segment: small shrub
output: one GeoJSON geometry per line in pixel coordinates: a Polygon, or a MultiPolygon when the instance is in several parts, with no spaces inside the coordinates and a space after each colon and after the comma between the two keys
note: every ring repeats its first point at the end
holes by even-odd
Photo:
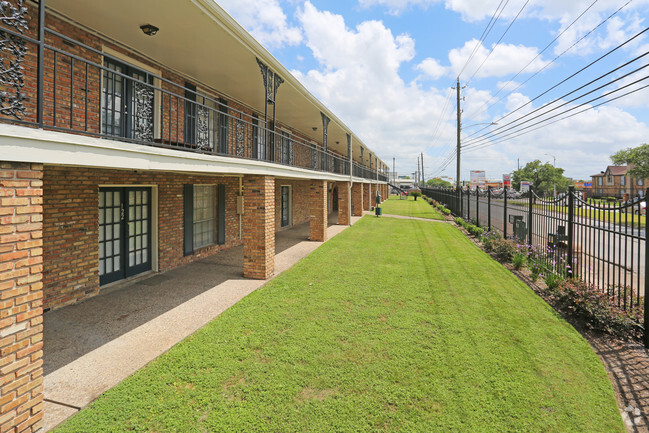
{"type": "Polygon", "coordinates": [[[514,267],[515,270],[518,270],[522,269],[525,263],[526,258],[524,253],[519,250],[519,251],[514,254],[512,258],[512,263],[514,267]]]}
{"type": "Polygon", "coordinates": [[[544,278],[544,280],[549,290],[556,290],[563,281],[562,277],[550,272],[544,278]]]}
{"type": "Polygon", "coordinates": [[[569,316],[580,320],[588,328],[596,331],[605,332],[618,336],[626,338],[630,337],[640,339],[642,335],[641,331],[637,324],[642,316],[642,308],[637,308],[627,312],[618,307],[615,300],[599,290],[594,286],[577,279],[566,279],[553,289],[547,288],[557,308],[564,312],[569,316]]]}
{"type": "Polygon", "coordinates": [[[501,238],[501,239],[492,240],[492,245],[493,251],[495,255],[496,260],[503,263],[511,261],[513,256],[517,251],[516,246],[513,242],[501,238]]]}

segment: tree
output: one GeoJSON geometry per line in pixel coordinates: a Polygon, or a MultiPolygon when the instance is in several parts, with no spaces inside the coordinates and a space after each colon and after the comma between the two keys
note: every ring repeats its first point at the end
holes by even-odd
{"type": "Polygon", "coordinates": [[[631,176],[642,179],[649,178],[649,144],[643,144],[635,148],[629,148],[621,150],[610,156],[614,165],[624,165],[624,164],[632,166],[628,173],[631,176]]]}
{"type": "Polygon", "coordinates": [[[556,167],[549,163],[542,164],[540,160],[536,160],[526,164],[526,166],[513,172],[512,186],[519,191],[521,181],[530,181],[537,194],[545,194],[551,191],[556,187],[557,192],[561,192],[566,191],[571,184],[571,181],[563,175],[564,169],[556,167]]]}
{"type": "Polygon", "coordinates": [[[448,181],[437,178],[433,178],[435,179],[429,179],[427,182],[427,186],[432,187],[443,187],[448,188],[452,187],[452,184],[448,181]]]}

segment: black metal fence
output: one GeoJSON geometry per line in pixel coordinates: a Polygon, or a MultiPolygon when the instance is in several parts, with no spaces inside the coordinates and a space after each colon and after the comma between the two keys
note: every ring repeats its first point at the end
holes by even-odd
{"type": "MultiPolygon", "coordinates": [[[[649,308],[645,294],[649,282],[646,278],[648,263],[647,258],[649,245],[646,241],[646,219],[645,202],[638,199],[621,204],[615,204],[586,200],[572,188],[566,193],[553,197],[540,197],[532,190],[523,196],[512,190],[482,190],[422,188],[423,194],[444,204],[454,215],[473,222],[491,232],[497,232],[507,239],[514,239],[522,250],[530,251],[542,261],[543,271],[562,277],[578,278],[594,286],[612,298],[621,309],[632,312],[644,307],[644,323],[648,323],[649,308]]],[[[645,333],[645,345],[649,346],[649,333],[645,333]]]]}

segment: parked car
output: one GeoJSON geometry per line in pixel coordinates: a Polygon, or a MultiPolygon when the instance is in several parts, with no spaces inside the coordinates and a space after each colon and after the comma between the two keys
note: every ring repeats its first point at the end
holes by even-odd
{"type": "Polygon", "coordinates": [[[639,214],[646,215],[646,201],[641,197],[635,197],[622,203],[622,206],[627,206],[632,205],[625,210],[628,212],[632,212],[635,214],[639,214]]]}

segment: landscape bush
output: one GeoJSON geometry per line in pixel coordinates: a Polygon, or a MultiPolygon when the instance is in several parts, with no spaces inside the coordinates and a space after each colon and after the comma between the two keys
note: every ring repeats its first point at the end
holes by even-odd
{"type": "Polygon", "coordinates": [[[625,311],[616,305],[615,299],[602,292],[595,287],[577,279],[563,279],[556,287],[547,289],[551,300],[557,308],[569,316],[579,320],[586,327],[591,330],[608,333],[619,337],[640,339],[643,335],[638,325],[642,316],[642,306],[625,311]]]}

